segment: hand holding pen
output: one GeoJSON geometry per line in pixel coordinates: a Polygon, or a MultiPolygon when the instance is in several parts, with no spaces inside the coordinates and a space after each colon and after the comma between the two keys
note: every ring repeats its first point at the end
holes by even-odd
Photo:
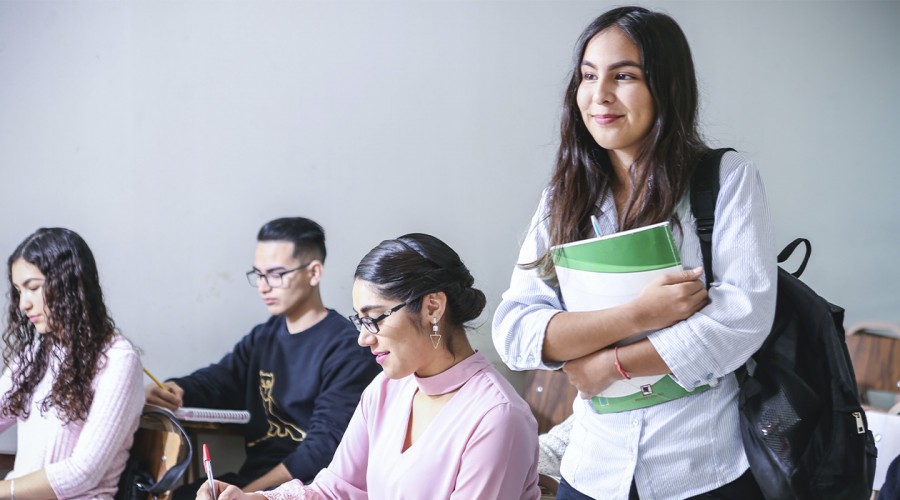
{"type": "Polygon", "coordinates": [[[196,496],[196,500],[252,500],[257,499],[266,500],[264,496],[259,493],[246,494],[240,488],[214,479],[210,457],[207,445],[203,443],[203,463],[204,469],[207,475],[207,482],[200,487],[196,496]]]}
{"type": "Polygon", "coordinates": [[[207,444],[205,442],[202,447],[203,453],[203,465],[207,476],[207,480],[209,487],[210,496],[211,500],[217,500],[216,485],[213,474],[211,461],[207,444]]]}
{"type": "MultiPolygon", "coordinates": [[[[214,484],[217,489],[217,495],[214,500],[266,500],[266,497],[259,493],[253,493],[249,494],[245,493],[239,488],[233,485],[228,484],[215,479],[214,484]]],[[[208,484],[203,484],[197,493],[196,500],[213,500],[214,497],[211,496],[211,490],[208,484]]]]}

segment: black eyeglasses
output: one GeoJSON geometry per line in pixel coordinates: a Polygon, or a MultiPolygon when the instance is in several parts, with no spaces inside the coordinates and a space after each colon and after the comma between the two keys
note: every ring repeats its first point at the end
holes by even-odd
{"type": "Polygon", "coordinates": [[[368,331],[373,334],[377,334],[379,331],[378,323],[385,319],[408,304],[406,303],[402,303],[392,308],[387,310],[379,316],[374,318],[365,316],[361,317],[357,314],[350,315],[349,318],[355,327],[360,331],[364,325],[368,331]]]}
{"type": "Polygon", "coordinates": [[[260,280],[264,280],[270,288],[278,288],[282,287],[284,283],[283,276],[292,272],[303,269],[309,266],[313,262],[311,261],[305,264],[293,269],[283,271],[271,272],[263,274],[255,270],[248,271],[246,274],[247,279],[250,285],[258,288],[260,280]]]}

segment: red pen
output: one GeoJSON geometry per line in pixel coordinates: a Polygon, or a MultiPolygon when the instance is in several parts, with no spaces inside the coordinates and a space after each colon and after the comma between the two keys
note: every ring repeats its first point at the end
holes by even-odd
{"type": "Polygon", "coordinates": [[[216,491],[212,468],[212,466],[208,448],[206,443],[204,443],[202,449],[203,447],[203,461],[204,469],[206,473],[210,489],[211,499],[216,500],[216,491]]]}

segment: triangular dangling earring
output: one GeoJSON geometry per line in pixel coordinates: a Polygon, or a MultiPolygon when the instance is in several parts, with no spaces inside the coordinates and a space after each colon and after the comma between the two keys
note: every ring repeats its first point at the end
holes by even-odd
{"type": "Polygon", "coordinates": [[[433,325],[432,328],[432,334],[430,334],[431,341],[434,349],[437,350],[439,346],[442,335],[438,333],[439,329],[437,322],[437,318],[432,318],[433,325]]]}

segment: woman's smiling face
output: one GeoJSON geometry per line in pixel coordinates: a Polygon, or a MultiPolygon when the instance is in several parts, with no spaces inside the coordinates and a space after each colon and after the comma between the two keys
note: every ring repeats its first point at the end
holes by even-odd
{"type": "Polygon", "coordinates": [[[635,43],[619,28],[611,27],[595,35],[587,45],[580,65],[581,77],[576,99],[583,120],[589,132],[597,144],[609,151],[633,160],[652,127],[656,116],[653,100],[643,71],[640,51],[635,43]]]}
{"type": "MultiPolygon", "coordinates": [[[[429,371],[427,367],[435,360],[439,352],[433,347],[427,332],[427,326],[418,313],[411,313],[405,306],[377,322],[378,333],[372,333],[364,325],[360,330],[358,341],[360,346],[369,347],[388,378],[397,379],[416,373],[422,376],[427,376],[429,371]]],[[[352,291],[353,307],[360,318],[367,317],[376,318],[402,303],[400,300],[386,298],[379,294],[372,283],[357,279],[354,283],[352,291]]]]}

